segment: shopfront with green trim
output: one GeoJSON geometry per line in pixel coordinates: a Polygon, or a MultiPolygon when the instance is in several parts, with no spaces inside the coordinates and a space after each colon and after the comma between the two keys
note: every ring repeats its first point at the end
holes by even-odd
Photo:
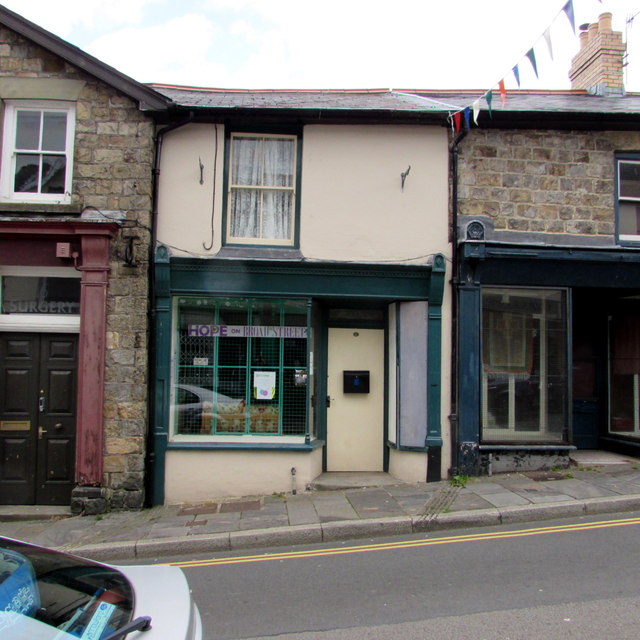
{"type": "Polygon", "coordinates": [[[324,471],[387,471],[402,464],[402,454],[422,457],[431,479],[441,479],[442,311],[446,265],[440,254],[426,264],[390,264],[275,260],[201,259],[170,256],[163,246],[156,253],[154,280],[154,368],[150,471],[152,503],[197,502],[218,497],[302,490],[324,471]]]}

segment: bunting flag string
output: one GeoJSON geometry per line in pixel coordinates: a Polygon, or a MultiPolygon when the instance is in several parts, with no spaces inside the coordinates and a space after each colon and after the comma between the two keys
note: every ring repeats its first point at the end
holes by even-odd
{"type": "Polygon", "coordinates": [[[473,106],[473,114],[474,122],[478,127],[478,118],[480,111],[480,99],[478,99],[473,102],[472,108],[473,106]]]}
{"type": "Polygon", "coordinates": [[[501,98],[502,103],[503,107],[506,103],[507,95],[505,86],[504,79],[503,79],[499,81],[499,90],[501,98]]]}
{"type": "Polygon", "coordinates": [[[469,107],[466,107],[464,111],[464,117],[467,130],[468,129],[470,128],[470,121],[471,111],[469,107]]]}
{"type": "MultiPolygon", "coordinates": [[[[535,50],[536,44],[544,38],[551,60],[553,60],[553,49],[551,37],[551,27],[562,13],[567,18],[574,34],[576,33],[575,14],[573,0],[567,0],[542,34],[534,43],[532,47],[528,50],[523,58],[527,58],[531,65],[536,78],[539,78],[535,50]]],[[[493,90],[490,89],[472,102],[471,107],[467,106],[450,113],[450,119],[453,130],[457,132],[461,126],[461,114],[463,114],[466,128],[470,129],[470,116],[472,112],[474,124],[478,127],[478,119],[480,112],[482,99],[486,102],[489,117],[492,117],[492,108],[493,90]]],[[[507,93],[505,82],[506,75],[497,84],[503,108],[507,100],[507,93]]],[[[518,87],[521,87],[520,68],[522,60],[511,68],[510,72],[514,77],[518,87]]],[[[602,0],[597,1],[602,5],[602,0]]]]}
{"type": "Polygon", "coordinates": [[[512,69],[515,79],[517,83],[518,87],[520,87],[520,83],[519,70],[518,65],[515,65],[512,69]]]}
{"type": "Polygon", "coordinates": [[[538,78],[538,74],[536,62],[534,49],[532,48],[527,52],[526,56],[530,61],[534,71],[536,78],[538,78]]]}
{"type": "Polygon", "coordinates": [[[550,32],[550,27],[548,27],[545,31],[543,35],[545,39],[550,57],[552,61],[553,59],[553,50],[550,32]]]}
{"type": "Polygon", "coordinates": [[[575,18],[572,0],[568,0],[564,6],[562,10],[566,15],[569,20],[575,35],[575,18]]]}

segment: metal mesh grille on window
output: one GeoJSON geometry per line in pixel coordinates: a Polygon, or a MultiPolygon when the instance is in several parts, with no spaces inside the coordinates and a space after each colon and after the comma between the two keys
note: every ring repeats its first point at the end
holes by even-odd
{"type": "Polygon", "coordinates": [[[203,299],[181,300],[177,377],[174,392],[174,421],[177,433],[193,435],[241,435],[245,434],[268,435],[305,435],[307,419],[307,337],[286,337],[290,331],[307,331],[293,328],[307,326],[304,304],[290,301],[223,299],[206,299],[207,311],[203,314],[203,299]]]}

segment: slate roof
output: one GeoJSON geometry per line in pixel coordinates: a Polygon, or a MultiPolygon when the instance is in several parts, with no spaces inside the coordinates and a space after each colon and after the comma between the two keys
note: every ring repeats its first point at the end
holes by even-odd
{"type": "MultiPolygon", "coordinates": [[[[640,93],[630,93],[620,96],[604,96],[590,95],[584,90],[534,91],[518,90],[507,92],[507,98],[504,107],[497,91],[493,91],[492,111],[501,112],[533,112],[578,113],[619,113],[640,114],[640,93]]],[[[461,108],[469,106],[477,99],[485,94],[481,91],[476,92],[466,91],[431,91],[413,90],[414,93],[455,105],[461,108]]],[[[481,110],[488,110],[486,99],[481,99],[481,110]]]]}
{"type": "Polygon", "coordinates": [[[446,113],[455,108],[455,104],[447,103],[424,96],[384,89],[360,90],[239,90],[192,88],[153,84],[153,88],[182,107],[204,108],[324,110],[333,111],[406,111],[446,113]]]}
{"type": "MultiPolygon", "coordinates": [[[[409,112],[447,115],[455,111],[471,106],[473,102],[484,95],[483,91],[394,90],[388,89],[354,90],[239,90],[196,88],[154,84],[153,88],[181,107],[199,109],[287,110],[338,112],[345,111],[409,112]]],[[[523,113],[640,114],[640,93],[630,93],[623,96],[593,96],[584,91],[509,91],[504,107],[497,91],[493,93],[492,113],[523,113]]],[[[488,106],[486,100],[481,99],[481,110],[487,112],[488,106]]]]}

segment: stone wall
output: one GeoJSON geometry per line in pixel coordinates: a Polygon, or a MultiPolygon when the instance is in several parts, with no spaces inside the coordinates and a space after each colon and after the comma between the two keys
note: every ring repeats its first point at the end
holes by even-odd
{"type": "MultiPolygon", "coordinates": [[[[72,204],[80,218],[94,222],[120,220],[120,231],[112,244],[107,306],[107,348],[105,378],[104,435],[104,488],[94,488],[79,500],[98,498],[113,508],[140,508],[144,500],[144,472],[147,419],[148,297],[148,266],[151,218],[153,146],[153,123],[130,98],[8,30],[0,28],[0,81],[15,78],[24,84],[30,79],[33,86],[43,79],[79,81],[81,87],[76,104],[77,111],[72,204]]],[[[5,220],[16,214],[6,208],[0,215],[5,220]]],[[[29,214],[29,207],[19,213],[21,221],[29,214]]]]}
{"type": "Polygon", "coordinates": [[[552,234],[562,241],[570,237],[577,242],[611,244],[614,240],[615,229],[614,176],[615,169],[614,152],[640,149],[640,132],[595,132],[519,130],[507,131],[474,129],[461,143],[459,149],[458,211],[460,216],[481,220],[496,237],[509,232],[526,234],[552,234]]]}

